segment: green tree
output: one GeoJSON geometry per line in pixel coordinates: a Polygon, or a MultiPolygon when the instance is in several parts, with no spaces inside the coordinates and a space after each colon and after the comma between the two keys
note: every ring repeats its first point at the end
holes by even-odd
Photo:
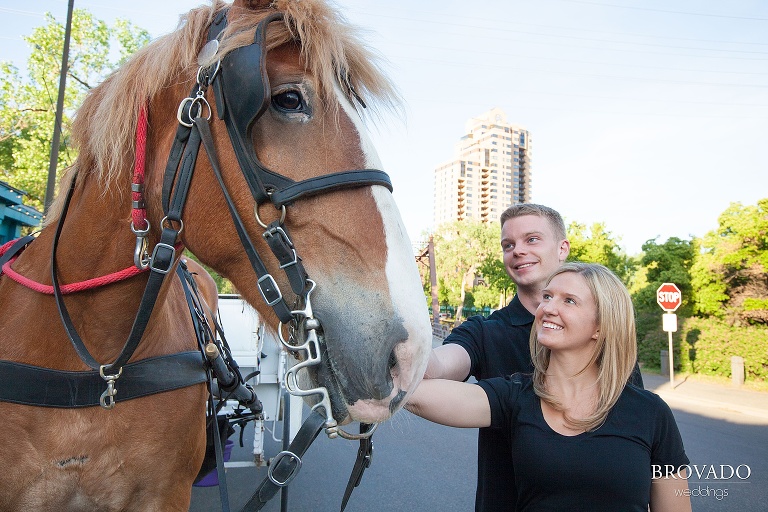
{"type": "Polygon", "coordinates": [[[568,260],[602,264],[614,272],[624,283],[628,285],[635,269],[635,262],[624,253],[614,236],[606,227],[604,223],[595,223],[590,227],[573,221],[568,227],[567,234],[571,247],[568,260]]]}
{"type": "Polygon", "coordinates": [[[498,259],[500,251],[500,227],[496,224],[487,224],[471,220],[461,220],[440,226],[434,236],[436,265],[440,289],[439,296],[441,303],[458,304],[456,319],[460,321],[465,303],[467,291],[473,288],[480,273],[479,269],[490,258],[498,259]]]}
{"type": "Polygon", "coordinates": [[[695,309],[699,314],[723,317],[727,313],[732,319],[764,324],[768,323],[768,198],[757,201],[757,205],[744,206],[739,203],[733,203],[719,216],[717,229],[706,234],[700,242],[696,260],[692,269],[695,309]]]}
{"type": "MultiPolygon", "coordinates": [[[[31,35],[24,38],[32,50],[26,65],[28,76],[22,77],[17,67],[8,62],[0,62],[0,71],[4,76],[0,90],[0,170],[2,179],[29,193],[29,205],[41,208],[44,197],[50,155],[65,29],[49,12],[46,16],[46,25],[34,29],[31,35]]],[[[62,125],[62,134],[58,166],[59,173],[76,158],[69,136],[70,118],[90,88],[98,83],[132,53],[150,40],[149,33],[121,19],[111,29],[105,22],[95,19],[86,10],[75,9],[73,14],[62,125]],[[115,61],[113,47],[116,43],[119,57],[115,61]]]]}
{"type": "MultiPolygon", "coordinates": [[[[672,237],[662,244],[657,243],[655,239],[648,240],[642,247],[643,253],[640,259],[639,279],[637,279],[633,288],[637,290],[632,296],[636,311],[638,348],[638,357],[641,362],[652,367],[659,367],[660,350],[667,350],[668,336],[662,330],[662,311],[656,302],[656,292],[661,284],[668,282],[675,283],[681,290],[683,299],[681,307],[676,311],[679,317],[686,318],[691,316],[692,306],[692,290],[690,270],[695,254],[693,242],[672,237]]],[[[675,354],[674,359],[676,367],[680,368],[679,339],[675,338],[675,354]]]]}
{"type": "Polygon", "coordinates": [[[645,269],[645,278],[648,284],[634,296],[635,306],[638,311],[649,311],[660,312],[656,299],[656,292],[659,286],[666,282],[674,283],[680,288],[683,298],[682,306],[677,312],[689,317],[692,310],[692,290],[690,270],[694,259],[694,242],[680,239],[676,237],[672,237],[662,244],[657,244],[655,239],[649,240],[642,246],[643,254],[640,262],[645,269]]]}
{"type": "MultiPolygon", "coordinates": [[[[516,292],[516,286],[512,281],[509,276],[504,265],[501,254],[499,254],[494,257],[492,256],[485,259],[478,269],[482,276],[490,291],[494,293],[498,299],[497,304],[500,309],[509,302],[509,298],[516,292]]],[[[493,301],[483,305],[494,306],[493,301]]]]}

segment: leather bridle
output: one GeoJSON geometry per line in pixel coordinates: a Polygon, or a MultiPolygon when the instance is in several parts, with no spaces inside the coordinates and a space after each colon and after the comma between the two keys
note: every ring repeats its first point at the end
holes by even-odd
{"type": "MultiPolygon", "coordinates": [[[[321,363],[321,352],[316,330],[321,328],[320,322],[312,315],[311,294],[315,286],[303,266],[283,221],[286,207],[295,201],[311,196],[349,188],[381,185],[392,191],[391,179],[384,171],[373,169],[348,170],[295,181],[265,167],[259,160],[252,142],[252,128],[271,103],[269,80],[266,71],[266,32],[269,24],[284,20],[284,14],[276,12],[266,16],[257,26],[252,44],[235,49],[213,64],[199,70],[195,87],[189,97],[182,101],[179,110],[179,132],[190,133],[181,166],[194,167],[193,157],[198,138],[203,145],[223,194],[242,245],[257,276],[257,285],[264,300],[275,312],[280,322],[277,330],[286,349],[302,354],[302,361],[286,372],[286,386],[291,394],[302,396],[318,394],[322,397],[316,406],[325,409],[327,433],[332,437],[339,435],[351,439],[359,439],[361,435],[347,433],[337,427],[331,413],[328,391],[322,387],[305,390],[299,387],[296,373],[303,368],[321,363]],[[265,230],[263,236],[287,277],[296,300],[293,308],[289,307],[281,290],[256,250],[235,207],[223,179],[205,111],[210,109],[204,97],[209,86],[213,88],[217,116],[224,121],[240,168],[256,203],[254,210],[256,219],[265,230]],[[281,211],[280,219],[267,224],[262,222],[256,210],[261,204],[271,204],[281,211]],[[283,335],[283,325],[292,326],[291,335],[287,341],[283,335]],[[298,344],[294,337],[295,332],[304,332],[304,343],[298,344]]],[[[164,181],[163,205],[168,223],[181,223],[181,205],[166,192],[173,181],[171,169],[175,169],[175,160],[169,158],[164,181]]],[[[209,31],[208,41],[200,56],[211,60],[217,52],[219,37],[227,25],[225,9],[216,16],[209,31]]],[[[180,138],[178,133],[170,155],[182,154],[176,146],[180,138]]],[[[176,179],[177,189],[182,179],[182,170],[176,179]]],[[[361,436],[369,437],[375,429],[371,429],[361,436]]]]}
{"type": "MultiPolygon", "coordinates": [[[[337,436],[361,440],[361,446],[350,483],[345,494],[344,504],[370,462],[372,450],[370,439],[376,425],[361,424],[360,434],[350,434],[340,429],[333,417],[328,390],[321,386],[310,389],[300,389],[297,376],[301,369],[320,364],[322,352],[317,332],[322,327],[313,314],[311,296],[315,286],[303,266],[284,223],[286,207],[303,198],[349,188],[380,185],[392,190],[391,180],[385,172],[373,169],[349,170],[296,181],[266,168],[259,160],[251,142],[253,126],[270,104],[270,87],[265,65],[266,55],[266,31],[269,24],[284,19],[283,13],[273,13],[265,17],[256,28],[253,43],[233,50],[212,65],[199,68],[196,83],[190,95],[181,102],[177,115],[179,123],[163,176],[161,235],[150,256],[146,242],[149,226],[137,229],[132,225],[137,241],[134,261],[139,268],[149,270],[149,276],[132,329],[118,357],[110,364],[101,364],[92,357],[76,331],[63,300],[57,275],[56,252],[63,225],[77,179],[73,179],[57,226],[52,249],[52,276],[55,300],[66,332],[80,358],[106,381],[107,388],[99,399],[103,408],[114,408],[117,391],[117,382],[143,336],[162,284],[178,258],[179,236],[183,228],[183,212],[201,143],[206,152],[212,169],[221,189],[239,238],[257,277],[257,285],[266,304],[272,307],[280,322],[277,329],[282,343],[288,350],[299,354],[301,361],[286,372],[285,385],[289,393],[300,396],[321,395],[289,450],[280,454],[269,468],[268,476],[243,510],[258,510],[275,492],[289,483],[301,465],[301,456],[322,429],[332,438],[337,436]],[[218,118],[224,121],[239,165],[256,204],[254,211],[257,221],[265,230],[262,235],[287,277],[296,300],[291,307],[254,246],[223,179],[208,122],[212,109],[204,97],[209,87],[213,88],[218,118]],[[281,211],[280,218],[268,224],[262,222],[256,210],[262,204],[271,204],[281,211]],[[283,326],[289,327],[289,340],[284,339],[283,326]],[[297,332],[303,334],[304,341],[299,344],[297,332]]],[[[226,9],[214,18],[202,57],[212,60],[218,50],[218,38],[226,26],[226,9]]],[[[143,186],[135,183],[132,188],[134,209],[144,208],[143,186]]]]}
{"type": "MultiPolygon", "coordinates": [[[[165,232],[181,222],[182,201],[175,200],[181,187],[187,187],[201,142],[223,194],[242,245],[257,276],[257,284],[264,300],[275,312],[280,322],[277,329],[282,344],[290,351],[300,354],[302,360],[285,373],[285,386],[289,393],[299,396],[321,395],[288,451],[281,452],[270,467],[268,475],[245,506],[244,510],[258,510],[279,489],[287,485],[295,476],[301,464],[301,456],[323,427],[329,436],[360,440],[360,449],[343,499],[342,510],[372,459],[372,435],[377,425],[361,424],[360,434],[350,434],[339,428],[333,418],[328,390],[323,386],[303,390],[298,383],[298,373],[301,369],[320,364],[322,351],[317,333],[321,326],[313,314],[310,296],[315,286],[303,266],[284,224],[286,206],[297,200],[346,188],[381,185],[393,191],[389,176],[381,170],[368,169],[337,172],[296,182],[267,168],[259,161],[252,143],[252,127],[270,105],[270,90],[266,67],[266,31],[270,23],[284,20],[283,13],[274,13],[265,17],[256,28],[252,44],[235,49],[213,64],[198,70],[196,85],[190,95],[179,106],[179,126],[166,169],[163,190],[164,225],[160,243],[167,243],[172,239],[165,232]],[[256,250],[235,207],[223,179],[205,111],[211,112],[204,95],[209,87],[213,88],[218,119],[224,120],[238,162],[255,202],[254,213],[257,221],[265,230],[263,236],[287,277],[296,300],[294,309],[289,307],[279,287],[256,250]],[[258,217],[257,206],[270,203],[281,210],[280,218],[267,225],[258,217]],[[173,176],[180,161],[181,167],[175,180],[177,193],[170,194],[173,176]],[[291,336],[286,340],[283,334],[283,324],[290,327],[291,336]],[[294,335],[302,332],[305,340],[298,345],[294,335]]],[[[201,53],[201,58],[211,61],[218,50],[218,38],[225,28],[227,10],[216,16],[209,31],[208,42],[201,53]]]]}

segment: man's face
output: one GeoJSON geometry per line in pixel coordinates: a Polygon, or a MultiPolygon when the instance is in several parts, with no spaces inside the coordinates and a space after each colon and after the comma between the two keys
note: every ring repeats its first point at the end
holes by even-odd
{"type": "Polygon", "coordinates": [[[550,275],[565,261],[569,252],[569,242],[556,236],[549,222],[546,218],[533,215],[526,215],[509,219],[503,224],[501,232],[501,244],[503,251],[503,259],[506,270],[511,279],[521,288],[534,288],[541,289],[550,275]]]}

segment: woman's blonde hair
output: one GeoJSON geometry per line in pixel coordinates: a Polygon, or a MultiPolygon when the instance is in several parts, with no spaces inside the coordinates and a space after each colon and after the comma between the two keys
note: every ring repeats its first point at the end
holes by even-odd
{"type": "MultiPolygon", "coordinates": [[[[569,426],[587,431],[594,430],[602,424],[622,392],[636,363],[637,355],[636,331],[633,305],[627,289],[615,274],[602,265],[571,262],[563,265],[548,279],[547,286],[555,276],[568,272],[576,273],[583,277],[591,292],[597,307],[598,337],[592,358],[584,369],[596,362],[598,369],[598,399],[593,413],[585,418],[575,419],[565,415],[565,421],[569,426]]],[[[546,389],[546,375],[550,358],[550,350],[538,342],[535,328],[532,328],[530,339],[530,346],[534,368],[533,381],[535,393],[543,400],[556,409],[562,411],[564,406],[546,389]]]]}

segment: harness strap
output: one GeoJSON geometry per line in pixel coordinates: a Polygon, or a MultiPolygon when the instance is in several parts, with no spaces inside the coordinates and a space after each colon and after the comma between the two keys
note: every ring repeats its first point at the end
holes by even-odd
{"type": "MultiPolygon", "coordinates": [[[[97,371],[72,371],[58,370],[8,361],[0,361],[0,401],[27,405],[58,408],[80,408],[100,405],[100,397],[104,390],[104,380],[97,371]]],[[[149,358],[127,364],[123,368],[120,391],[115,397],[118,402],[182,388],[207,381],[201,353],[197,351],[188,351],[179,353],[149,358]]]]}
{"type": "Polygon", "coordinates": [[[164,173],[162,192],[162,207],[164,212],[168,212],[172,186],[175,178],[175,174],[181,160],[185,146],[190,134],[190,128],[184,125],[179,124],[170,150],[168,159],[164,173]]]}
{"type": "Polygon", "coordinates": [[[285,272],[288,278],[293,292],[298,296],[303,296],[306,289],[308,276],[289,236],[287,232],[287,227],[281,224],[276,220],[269,225],[263,235],[273,254],[279,262],[281,267],[285,272]]]}
{"type": "Polygon", "coordinates": [[[36,238],[31,234],[8,243],[2,246],[5,250],[4,252],[0,252],[0,275],[2,275],[3,271],[2,267],[23,250],[36,238]]]}
{"type": "Polygon", "coordinates": [[[302,464],[301,458],[314,440],[325,427],[326,417],[315,408],[305,421],[287,450],[280,452],[273,460],[268,470],[268,475],[261,483],[253,495],[241,510],[241,512],[251,512],[261,510],[266,503],[275,495],[280,488],[287,486],[298,473],[302,464]]]}
{"type": "MultiPolygon", "coordinates": [[[[360,445],[358,450],[357,457],[350,476],[343,498],[341,506],[341,512],[343,512],[353,491],[360,484],[364,471],[372,464],[373,450],[372,436],[368,436],[360,439],[360,445]]],[[[370,430],[373,425],[360,422],[360,434],[364,434],[370,430]]]]}
{"type": "Polygon", "coordinates": [[[170,271],[175,261],[176,253],[175,244],[178,232],[169,228],[163,228],[160,242],[155,246],[149,267],[151,271],[130,333],[120,353],[114,362],[108,365],[102,365],[90,354],[82,339],[77,332],[64,302],[57,274],[56,252],[66,216],[77,180],[73,179],[70,188],[67,193],[65,203],[56,230],[52,246],[51,271],[54,290],[54,296],[64,328],[73,346],[81,360],[94,370],[100,370],[106,375],[110,372],[117,371],[125,365],[132,356],[142,337],[155,305],[158,295],[166,274],[170,271]]]}
{"type": "Polygon", "coordinates": [[[260,256],[254,247],[248,235],[245,227],[236,209],[224,182],[221,172],[208,122],[205,118],[195,118],[194,125],[200,133],[203,146],[208,155],[212,170],[220,186],[242,245],[258,278],[257,284],[266,303],[271,306],[282,323],[289,323],[293,318],[291,311],[284,299],[273,277],[269,272],[260,256]]]}
{"type": "Polygon", "coordinates": [[[371,169],[352,170],[334,173],[313,177],[284,187],[273,192],[270,198],[273,203],[278,207],[289,204],[298,199],[341,189],[375,185],[382,185],[392,192],[393,188],[390,178],[384,171],[371,169]]]}
{"type": "Polygon", "coordinates": [[[200,145],[200,138],[199,131],[193,129],[189,135],[183,154],[181,165],[178,172],[174,191],[170,201],[169,208],[164,212],[167,218],[174,221],[180,221],[195,168],[200,145]]]}

